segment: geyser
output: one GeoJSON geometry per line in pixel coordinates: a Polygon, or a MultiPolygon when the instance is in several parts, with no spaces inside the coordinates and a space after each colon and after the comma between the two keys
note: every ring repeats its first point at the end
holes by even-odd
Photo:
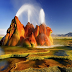
{"type": "Polygon", "coordinates": [[[36,24],[39,24],[39,13],[40,13],[40,10],[41,8],[39,6],[33,5],[32,4],[25,4],[20,7],[20,9],[17,11],[16,15],[20,20],[22,24],[24,24],[24,25],[27,23],[27,21],[32,23],[33,25],[36,26],[36,24]],[[28,14],[28,19],[25,18],[27,17],[27,14],[28,14]],[[26,21],[26,20],[28,20],[26,21]],[[23,20],[22,19],[23,19],[23,20]],[[26,20],[25,19],[26,19],[26,20]],[[25,21],[24,20],[25,20],[25,21]]]}
{"type": "MultiPolygon", "coordinates": [[[[27,4],[25,5],[24,5],[20,8],[16,14],[16,15],[12,21],[10,26],[7,31],[7,34],[2,38],[1,43],[2,45],[13,46],[21,46],[19,45],[26,47],[35,47],[39,45],[42,46],[49,46],[53,45],[53,40],[51,36],[52,31],[53,32],[49,26],[48,28],[45,24],[45,14],[43,9],[38,9],[38,7],[28,4],[27,4]],[[22,14],[26,12],[28,16],[28,20],[27,18],[28,21],[27,25],[25,26],[20,22],[19,18],[24,15],[22,14]],[[39,23],[40,21],[40,25],[36,25],[38,21],[39,23]]],[[[26,19],[26,18],[22,18],[25,19],[26,19]]]]}
{"type": "Polygon", "coordinates": [[[32,11],[28,10],[28,22],[30,22],[30,18],[31,12],[32,11]]]}
{"type": "Polygon", "coordinates": [[[40,12],[39,19],[41,24],[45,23],[45,14],[43,9],[41,9],[40,12]]]}

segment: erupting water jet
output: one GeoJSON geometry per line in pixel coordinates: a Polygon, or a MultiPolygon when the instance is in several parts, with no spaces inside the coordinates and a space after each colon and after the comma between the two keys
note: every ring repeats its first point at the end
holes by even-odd
{"type": "Polygon", "coordinates": [[[39,16],[40,22],[41,24],[45,23],[45,14],[43,9],[41,9],[40,12],[40,18],[39,16]]]}
{"type": "Polygon", "coordinates": [[[32,4],[25,4],[21,6],[17,13],[16,13],[16,15],[20,20],[22,24],[26,24],[27,23],[27,21],[32,23],[33,25],[36,26],[36,23],[39,24],[39,13],[41,8],[39,6],[33,5],[32,4]],[[27,14],[28,14],[28,19],[25,18],[27,17],[27,14]],[[24,21],[24,19],[27,19],[24,21]],[[23,20],[22,19],[23,19],[23,20]],[[26,21],[27,20],[27,21],[26,21]]]}
{"type": "Polygon", "coordinates": [[[30,22],[30,18],[31,12],[32,11],[28,10],[28,22],[30,22]]]}

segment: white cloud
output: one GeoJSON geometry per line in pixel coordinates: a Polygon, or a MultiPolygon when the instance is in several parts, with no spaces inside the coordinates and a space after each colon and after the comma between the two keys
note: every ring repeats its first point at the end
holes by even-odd
{"type": "Polygon", "coordinates": [[[7,30],[5,29],[0,29],[0,35],[5,35],[7,30]]]}

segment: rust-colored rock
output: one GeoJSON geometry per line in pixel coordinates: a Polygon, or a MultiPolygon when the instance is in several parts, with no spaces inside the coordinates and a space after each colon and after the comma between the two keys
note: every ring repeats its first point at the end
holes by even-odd
{"type": "Polygon", "coordinates": [[[51,36],[52,31],[50,27],[48,27],[44,24],[39,25],[41,26],[36,25],[35,29],[32,23],[31,25],[29,21],[25,27],[24,27],[23,23],[22,25],[18,18],[19,17],[15,16],[14,19],[13,18],[10,26],[7,31],[7,33],[2,39],[0,42],[1,45],[14,46],[19,46],[20,45],[26,47],[36,47],[38,45],[42,45],[43,46],[44,45],[49,46],[53,45],[53,40],[51,36]]]}
{"type": "Polygon", "coordinates": [[[23,46],[28,47],[36,47],[37,45],[36,39],[35,38],[33,32],[28,36],[30,37],[27,37],[24,41],[23,46]]]}
{"type": "Polygon", "coordinates": [[[25,30],[24,29],[24,25],[22,24],[21,23],[18,18],[19,17],[15,16],[11,23],[10,27],[8,28],[7,33],[5,37],[4,39],[3,37],[3,41],[2,45],[15,46],[20,44],[24,38],[25,30]]]}
{"type": "Polygon", "coordinates": [[[5,37],[3,45],[7,45],[8,40],[9,36],[9,33],[7,33],[5,37]]]}
{"type": "Polygon", "coordinates": [[[24,34],[25,34],[24,25],[22,24],[21,23],[18,18],[19,17],[15,16],[15,22],[17,26],[16,26],[20,37],[20,41],[21,43],[24,37],[25,39],[24,34]]]}
{"type": "Polygon", "coordinates": [[[47,46],[51,46],[51,44],[50,40],[47,35],[46,35],[42,33],[43,34],[41,34],[36,38],[38,45],[44,46],[43,45],[47,46]]]}
{"type": "Polygon", "coordinates": [[[35,38],[39,35],[39,26],[37,24],[36,27],[34,30],[34,34],[35,38]]]}
{"type": "Polygon", "coordinates": [[[35,27],[31,24],[29,23],[31,22],[28,22],[24,29],[25,29],[25,37],[27,37],[33,32],[34,28],[35,27]]]}
{"type": "Polygon", "coordinates": [[[16,28],[15,33],[14,32],[11,38],[10,38],[8,42],[8,46],[15,46],[20,45],[20,37],[17,29],[16,28]]]}
{"type": "Polygon", "coordinates": [[[46,27],[46,35],[49,37],[52,32],[53,32],[50,27],[46,27]]]}
{"type": "Polygon", "coordinates": [[[39,27],[39,34],[44,33],[42,34],[46,34],[46,29],[45,24],[41,24],[39,27]]]}
{"type": "Polygon", "coordinates": [[[53,32],[50,27],[46,27],[46,34],[50,40],[51,41],[51,45],[53,45],[53,40],[51,36],[52,31],[53,32]]]}

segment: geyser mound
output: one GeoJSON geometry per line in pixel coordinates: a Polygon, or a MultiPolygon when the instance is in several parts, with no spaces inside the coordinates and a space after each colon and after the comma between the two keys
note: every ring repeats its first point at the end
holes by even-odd
{"type": "Polygon", "coordinates": [[[35,47],[39,45],[43,46],[46,45],[44,46],[49,46],[53,45],[53,40],[51,36],[52,31],[50,27],[48,27],[44,24],[38,25],[40,26],[36,25],[35,29],[33,25],[33,23],[32,25],[29,21],[25,27],[24,26],[19,20],[17,16],[15,16],[14,19],[13,18],[10,26],[7,30],[7,34],[2,38],[1,43],[2,45],[11,46],[18,46],[31,47],[35,47]]]}

